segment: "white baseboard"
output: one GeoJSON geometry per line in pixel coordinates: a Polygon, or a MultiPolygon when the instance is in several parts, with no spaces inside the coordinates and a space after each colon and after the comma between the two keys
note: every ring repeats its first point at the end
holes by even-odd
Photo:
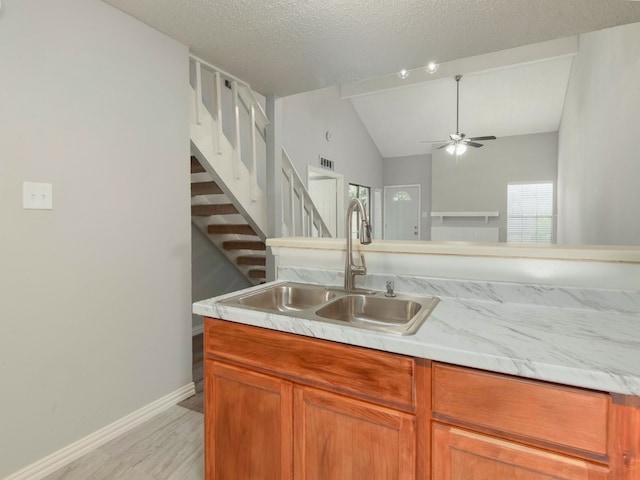
{"type": "Polygon", "coordinates": [[[192,336],[195,336],[203,333],[204,329],[204,324],[199,324],[201,325],[194,326],[192,329],[192,336]]]}
{"type": "Polygon", "coordinates": [[[63,448],[4,478],[4,480],[39,480],[54,472],[93,450],[101,446],[116,437],[123,434],[160,413],[195,394],[195,384],[191,383],[155,401],[103,428],[63,448]]]}

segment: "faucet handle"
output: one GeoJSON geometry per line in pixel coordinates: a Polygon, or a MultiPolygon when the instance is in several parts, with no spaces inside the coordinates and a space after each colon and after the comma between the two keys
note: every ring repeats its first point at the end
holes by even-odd
{"type": "Polygon", "coordinates": [[[394,291],[394,281],[386,281],[386,291],[385,296],[388,297],[395,297],[396,295],[394,291]]]}
{"type": "Polygon", "coordinates": [[[363,270],[363,274],[366,274],[366,264],[364,254],[360,254],[361,262],[361,266],[363,270]]]}

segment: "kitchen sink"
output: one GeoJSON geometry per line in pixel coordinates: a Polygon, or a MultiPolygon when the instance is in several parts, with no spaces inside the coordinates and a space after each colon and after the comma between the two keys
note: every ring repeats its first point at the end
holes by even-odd
{"type": "Polygon", "coordinates": [[[240,304],[260,309],[283,312],[292,311],[298,312],[320,305],[335,297],[335,293],[324,287],[320,287],[311,285],[287,283],[266,288],[239,298],[236,300],[240,304]]]}
{"type": "Polygon", "coordinates": [[[415,301],[362,295],[347,295],[337,299],[318,309],[315,313],[321,317],[340,321],[351,322],[373,322],[395,324],[404,324],[410,321],[421,309],[421,305],[415,301]]]}
{"type": "Polygon", "coordinates": [[[250,293],[242,294],[219,301],[222,304],[270,313],[276,313],[301,319],[343,325],[368,330],[398,335],[411,335],[417,331],[438,303],[439,299],[435,297],[417,296],[400,294],[394,297],[386,297],[383,292],[366,290],[358,291],[349,291],[336,287],[330,287],[292,282],[287,282],[258,289],[250,293]]]}

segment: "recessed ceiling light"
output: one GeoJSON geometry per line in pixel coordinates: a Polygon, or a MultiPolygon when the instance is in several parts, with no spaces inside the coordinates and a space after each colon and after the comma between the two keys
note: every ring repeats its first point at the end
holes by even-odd
{"type": "Polygon", "coordinates": [[[438,70],[439,66],[440,65],[432,61],[425,67],[426,71],[431,74],[435,73],[438,70]]]}
{"type": "Polygon", "coordinates": [[[400,79],[405,79],[409,77],[410,73],[408,70],[404,69],[402,69],[397,74],[400,79]]]}

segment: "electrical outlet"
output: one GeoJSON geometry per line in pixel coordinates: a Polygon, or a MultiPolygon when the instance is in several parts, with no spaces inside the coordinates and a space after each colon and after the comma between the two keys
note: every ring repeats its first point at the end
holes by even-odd
{"type": "Polygon", "coordinates": [[[52,183],[47,183],[23,182],[23,209],[31,209],[52,210],[52,183]]]}

